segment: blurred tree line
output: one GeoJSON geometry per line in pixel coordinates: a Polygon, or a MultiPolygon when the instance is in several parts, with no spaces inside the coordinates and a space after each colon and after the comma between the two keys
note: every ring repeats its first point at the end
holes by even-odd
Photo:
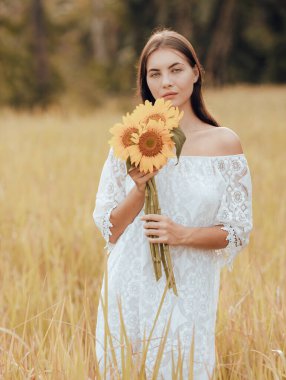
{"type": "Polygon", "coordinates": [[[171,0],[0,0],[0,104],[7,104],[16,107],[46,106],[55,101],[64,94],[70,94],[87,103],[96,104],[104,94],[131,93],[135,88],[136,65],[141,50],[150,34],[155,28],[164,27],[172,28],[186,36],[193,44],[206,73],[207,84],[218,85],[241,82],[260,83],[274,82],[279,83],[286,82],[286,4],[284,0],[171,0]]]}

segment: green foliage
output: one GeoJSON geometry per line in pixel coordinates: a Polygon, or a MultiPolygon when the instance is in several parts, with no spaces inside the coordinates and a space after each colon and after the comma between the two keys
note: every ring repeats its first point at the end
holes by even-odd
{"type": "Polygon", "coordinates": [[[24,4],[19,0],[2,1],[0,8],[0,104],[7,104],[14,107],[46,106],[56,101],[62,95],[74,96],[86,104],[97,105],[103,96],[121,93],[129,94],[135,91],[136,66],[141,50],[150,34],[158,27],[172,28],[183,34],[191,41],[208,76],[206,82],[219,84],[244,82],[257,83],[286,83],[286,9],[281,0],[267,0],[257,4],[256,0],[243,0],[233,3],[232,12],[226,12],[229,2],[225,0],[170,0],[151,2],[140,0],[113,1],[109,0],[83,0],[79,2],[66,1],[28,0],[24,4]],[[218,40],[214,40],[220,30],[226,30],[218,40]],[[226,17],[230,18],[223,28],[222,24],[226,17]]]}
{"type": "Polygon", "coordinates": [[[178,160],[177,163],[179,162],[179,158],[184,144],[186,139],[186,137],[183,131],[180,127],[176,127],[178,128],[174,128],[172,132],[173,133],[172,140],[174,141],[176,149],[176,155],[178,160]]]}
{"type": "MultiPolygon", "coordinates": [[[[0,50],[0,78],[1,82],[0,93],[0,103],[7,104],[16,108],[30,108],[35,106],[39,106],[43,107],[47,106],[56,99],[56,95],[64,88],[64,84],[59,73],[51,63],[49,37],[48,33],[42,37],[43,46],[37,45],[37,35],[33,29],[33,25],[29,16],[32,5],[32,1],[30,5],[22,8],[23,16],[19,19],[14,20],[7,9],[7,15],[0,20],[0,36],[2,44],[0,50]]],[[[41,21],[48,25],[47,15],[41,21]]],[[[47,32],[48,28],[43,28],[43,32],[47,32]]]]}
{"type": "Polygon", "coordinates": [[[0,102],[8,104],[16,108],[31,108],[34,106],[40,106],[44,107],[50,104],[54,100],[56,99],[56,96],[63,87],[63,83],[58,73],[54,69],[50,73],[50,81],[44,84],[39,83],[33,74],[35,70],[34,63],[30,56],[24,52],[18,52],[16,53],[6,54],[5,59],[1,62],[0,75],[1,81],[3,85],[0,90],[0,102]]]}

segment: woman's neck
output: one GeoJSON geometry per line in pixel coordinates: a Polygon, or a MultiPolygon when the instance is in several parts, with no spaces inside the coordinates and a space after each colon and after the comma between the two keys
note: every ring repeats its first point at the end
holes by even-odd
{"type": "Polygon", "coordinates": [[[191,104],[187,104],[184,106],[179,108],[181,109],[179,110],[185,112],[180,122],[180,126],[184,133],[195,131],[203,128],[204,127],[203,123],[195,114],[191,106],[191,104]]]}

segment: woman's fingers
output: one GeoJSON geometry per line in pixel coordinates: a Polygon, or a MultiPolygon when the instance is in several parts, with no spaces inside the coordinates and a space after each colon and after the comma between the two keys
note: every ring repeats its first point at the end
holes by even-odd
{"type": "Polygon", "coordinates": [[[158,173],[158,170],[157,170],[152,173],[146,173],[148,174],[143,173],[138,170],[138,172],[131,173],[131,177],[135,180],[135,179],[139,179],[145,182],[146,182],[158,173]]]}
{"type": "Polygon", "coordinates": [[[148,222],[144,224],[144,228],[147,229],[156,229],[160,228],[159,223],[160,222],[148,222]]]}
{"type": "Polygon", "coordinates": [[[137,187],[141,189],[141,188],[146,186],[147,181],[149,180],[156,175],[159,171],[158,169],[153,171],[152,173],[145,173],[140,171],[138,167],[134,167],[128,171],[128,173],[135,183],[137,187]]]}
{"type": "Polygon", "coordinates": [[[137,174],[139,174],[143,176],[150,176],[150,175],[152,176],[158,173],[159,170],[158,169],[154,169],[152,173],[148,172],[147,173],[143,172],[142,173],[138,167],[130,167],[130,170],[129,168],[128,173],[137,174]]]}
{"type": "Polygon", "coordinates": [[[158,222],[163,221],[161,222],[166,221],[169,220],[167,219],[169,218],[164,215],[160,214],[146,214],[141,216],[141,220],[158,222]]]}
{"type": "Polygon", "coordinates": [[[146,179],[150,179],[151,178],[157,174],[159,170],[156,170],[151,173],[146,174],[146,179]]]}
{"type": "Polygon", "coordinates": [[[136,170],[138,170],[138,168],[133,166],[131,166],[128,171],[128,173],[133,172],[136,170]]]}
{"type": "Polygon", "coordinates": [[[131,177],[134,180],[138,178],[140,178],[144,175],[137,169],[139,168],[133,168],[133,169],[128,172],[128,173],[131,177]]]}
{"type": "Polygon", "coordinates": [[[168,242],[168,241],[167,237],[165,237],[161,236],[163,237],[159,237],[151,238],[153,237],[148,237],[148,241],[151,243],[162,243],[167,244],[168,242]]]}
{"type": "Polygon", "coordinates": [[[155,229],[149,229],[145,231],[145,235],[160,236],[164,233],[163,232],[159,230],[155,229]]]}

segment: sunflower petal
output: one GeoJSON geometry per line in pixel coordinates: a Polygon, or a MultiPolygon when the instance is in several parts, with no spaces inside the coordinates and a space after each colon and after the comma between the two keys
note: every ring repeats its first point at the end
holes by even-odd
{"type": "Polygon", "coordinates": [[[179,157],[185,138],[184,134],[179,128],[179,122],[183,116],[183,112],[180,113],[179,109],[173,106],[170,100],[165,101],[163,98],[159,98],[153,104],[147,100],[142,104],[137,105],[131,114],[127,113],[122,119],[123,123],[117,123],[109,130],[113,135],[108,143],[114,148],[114,152],[116,156],[125,160],[129,160],[131,164],[140,165],[140,170],[146,172],[153,172],[154,167],[160,168],[166,164],[168,157],[175,157],[174,149],[175,147],[177,157],[179,157]]]}

